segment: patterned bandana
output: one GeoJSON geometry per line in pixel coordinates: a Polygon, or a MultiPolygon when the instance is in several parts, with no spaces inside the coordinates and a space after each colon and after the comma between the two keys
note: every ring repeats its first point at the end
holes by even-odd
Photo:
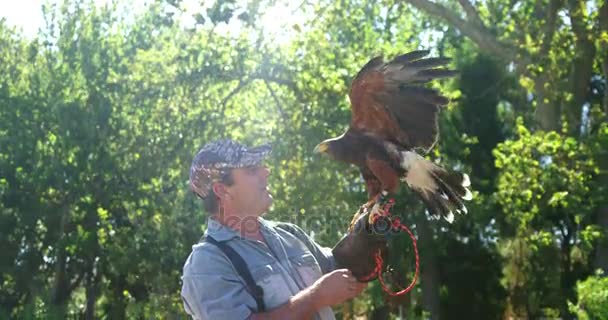
{"type": "Polygon", "coordinates": [[[214,182],[221,181],[229,170],[235,168],[240,168],[260,165],[265,158],[271,153],[271,146],[268,144],[252,148],[247,147],[229,139],[225,139],[212,142],[200,149],[193,159],[190,170],[190,184],[192,191],[196,193],[199,197],[204,198],[208,195],[214,182]]]}

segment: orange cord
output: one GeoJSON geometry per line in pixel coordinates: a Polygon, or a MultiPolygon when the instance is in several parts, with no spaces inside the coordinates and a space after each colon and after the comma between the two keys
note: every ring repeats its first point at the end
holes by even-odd
{"type": "MultiPolygon", "coordinates": [[[[377,276],[381,284],[384,291],[391,296],[397,296],[402,295],[412,290],[416,283],[419,273],[419,257],[416,238],[408,227],[401,223],[400,218],[398,216],[392,220],[392,227],[395,228],[406,231],[412,240],[415,254],[415,266],[416,266],[414,278],[408,287],[399,291],[394,292],[386,285],[382,275],[383,260],[379,249],[375,256],[376,265],[373,272],[369,275],[360,280],[363,281],[367,281],[377,276]]],[[[394,204],[394,199],[390,199],[386,205],[381,209],[379,214],[372,217],[372,224],[375,223],[378,218],[382,216],[390,217],[391,215],[389,210],[394,204]]]]}

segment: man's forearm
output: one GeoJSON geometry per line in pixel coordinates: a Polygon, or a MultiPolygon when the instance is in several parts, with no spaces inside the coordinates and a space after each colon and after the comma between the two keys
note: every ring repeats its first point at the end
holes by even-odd
{"type": "Polygon", "coordinates": [[[322,306],[315,293],[314,285],[301,291],[290,299],[288,302],[275,309],[266,312],[253,314],[250,318],[252,320],[258,320],[265,319],[263,320],[286,319],[310,319],[322,306]]]}

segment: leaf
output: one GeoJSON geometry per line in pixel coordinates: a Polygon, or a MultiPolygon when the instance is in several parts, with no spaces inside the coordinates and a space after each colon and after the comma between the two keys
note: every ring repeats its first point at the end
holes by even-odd
{"type": "Polygon", "coordinates": [[[555,192],[551,197],[548,203],[551,207],[556,207],[560,205],[567,207],[567,203],[565,200],[566,196],[568,196],[568,191],[561,191],[559,192],[555,192]]]}

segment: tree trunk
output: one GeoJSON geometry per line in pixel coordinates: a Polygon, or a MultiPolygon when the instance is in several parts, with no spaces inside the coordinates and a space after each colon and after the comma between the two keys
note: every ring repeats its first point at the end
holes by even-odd
{"type": "MultiPolygon", "coordinates": [[[[602,65],[603,69],[604,77],[608,83],[608,43],[606,46],[603,60],[604,60],[602,65]]],[[[604,117],[608,116],[608,85],[605,85],[604,90],[603,105],[604,117]]],[[[608,5],[605,6],[608,7],[608,5]]]]}
{"type": "MultiPolygon", "coordinates": [[[[596,248],[595,255],[594,268],[603,270],[605,276],[608,274],[608,237],[605,233],[605,238],[601,239],[596,248]]],[[[608,206],[604,206],[599,209],[597,223],[601,230],[608,231],[608,206]]]]}
{"type": "Polygon", "coordinates": [[[97,269],[97,261],[95,261],[87,276],[86,285],[86,304],[85,319],[90,320],[95,319],[95,306],[99,289],[98,286],[100,279],[100,274],[97,269]]]}
{"type": "MultiPolygon", "coordinates": [[[[608,2],[603,1],[603,5],[600,7],[598,16],[599,20],[599,28],[600,33],[604,32],[608,33],[608,2]]],[[[608,39],[603,38],[600,43],[601,53],[602,67],[605,81],[608,81],[608,39]]],[[[604,86],[603,108],[604,112],[604,116],[608,116],[608,85],[604,86]]]]}
{"type": "Polygon", "coordinates": [[[587,20],[586,3],[581,0],[569,0],[568,4],[570,16],[572,23],[572,28],[576,37],[576,44],[575,55],[573,61],[573,68],[570,79],[572,88],[573,99],[566,114],[568,117],[570,132],[577,133],[580,131],[582,111],[583,105],[586,101],[593,72],[593,66],[595,54],[595,45],[592,39],[592,35],[588,31],[587,20]]]}
{"type": "Polygon", "coordinates": [[[83,277],[82,273],[77,274],[75,279],[71,281],[71,276],[67,272],[67,257],[65,237],[66,229],[70,219],[69,209],[69,205],[64,205],[60,210],[61,216],[59,228],[59,233],[60,237],[56,244],[57,252],[55,256],[55,273],[54,284],[51,295],[51,305],[49,313],[51,318],[55,319],[60,319],[65,318],[67,304],[74,289],[80,285],[83,277]]]}
{"type": "MultiPolygon", "coordinates": [[[[604,271],[604,275],[608,275],[608,232],[605,231],[608,230],[608,203],[601,203],[597,211],[596,222],[600,229],[604,231],[604,236],[597,244],[595,250],[595,254],[593,266],[596,269],[600,269],[604,271]]],[[[601,175],[597,177],[599,183],[603,186],[608,186],[608,151],[604,150],[604,151],[595,156],[601,173],[601,175]]]]}
{"type": "Polygon", "coordinates": [[[540,128],[546,131],[559,131],[560,113],[559,105],[548,102],[549,98],[548,89],[546,86],[547,83],[546,74],[542,74],[537,77],[534,80],[536,107],[534,117],[540,128]]]}
{"type": "Polygon", "coordinates": [[[560,308],[560,316],[564,319],[572,319],[572,316],[569,311],[567,303],[567,300],[572,297],[575,284],[576,280],[572,272],[570,255],[571,251],[571,247],[570,243],[572,231],[568,228],[562,239],[560,259],[561,263],[560,282],[561,289],[562,293],[561,295],[562,301],[560,308]]]}
{"type": "Polygon", "coordinates": [[[530,249],[525,240],[525,235],[518,233],[507,245],[507,251],[505,258],[504,270],[510,269],[509,276],[505,277],[508,292],[507,303],[503,319],[507,320],[518,319],[528,319],[531,314],[528,301],[528,288],[529,270],[530,249]]]}
{"type": "Polygon", "coordinates": [[[127,284],[125,275],[118,275],[112,282],[110,287],[112,288],[113,294],[111,298],[109,299],[108,308],[109,319],[114,319],[121,320],[126,319],[126,296],[125,298],[124,293],[127,284]]]}
{"type": "Polygon", "coordinates": [[[55,257],[55,273],[54,284],[51,295],[51,301],[50,316],[59,319],[65,317],[66,306],[69,295],[69,280],[66,274],[66,244],[64,239],[65,229],[68,220],[69,211],[68,213],[69,208],[66,206],[60,209],[61,219],[60,218],[59,233],[60,237],[56,244],[57,251],[55,257]]]}
{"type": "Polygon", "coordinates": [[[422,302],[423,308],[431,314],[431,319],[436,320],[440,319],[440,275],[437,260],[434,249],[435,247],[434,242],[433,231],[430,227],[428,221],[424,215],[418,215],[416,223],[419,239],[418,243],[422,254],[420,258],[422,267],[421,266],[420,275],[422,290],[422,302]]]}
{"type": "MultiPolygon", "coordinates": [[[[608,274],[608,237],[604,237],[598,244],[595,251],[594,268],[598,268],[604,271],[604,275],[608,274]]],[[[608,152],[604,152],[598,155],[597,159],[600,167],[600,171],[605,173],[599,178],[600,183],[605,186],[608,185],[608,159],[608,152]]],[[[602,68],[604,80],[608,82],[608,39],[604,39],[600,41],[602,68]]],[[[597,213],[597,224],[601,230],[608,230],[608,204],[601,204],[597,213]]],[[[599,22],[600,32],[604,32],[608,33],[608,2],[604,1],[599,10],[599,22]]],[[[604,119],[608,118],[608,85],[604,85],[604,90],[603,103],[604,119]]]]}
{"type": "MultiPolygon", "coordinates": [[[[561,112],[559,103],[552,101],[549,93],[552,89],[547,73],[542,72],[534,78],[534,85],[536,96],[536,104],[535,119],[540,128],[547,131],[559,131],[560,127],[560,116],[561,112]]],[[[538,10],[538,19],[545,17],[546,22],[541,29],[543,37],[540,51],[538,55],[541,64],[548,68],[551,61],[547,58],[551,49],[551,44],[553,40],[556,28],[557,13],[561,6],[561,0],[551,0],[546,8],[541,5],[537,5],[536,10],[538,10]]],[[[525,65],[519,73],[521,74],[525,73],[525,65]]]]}

